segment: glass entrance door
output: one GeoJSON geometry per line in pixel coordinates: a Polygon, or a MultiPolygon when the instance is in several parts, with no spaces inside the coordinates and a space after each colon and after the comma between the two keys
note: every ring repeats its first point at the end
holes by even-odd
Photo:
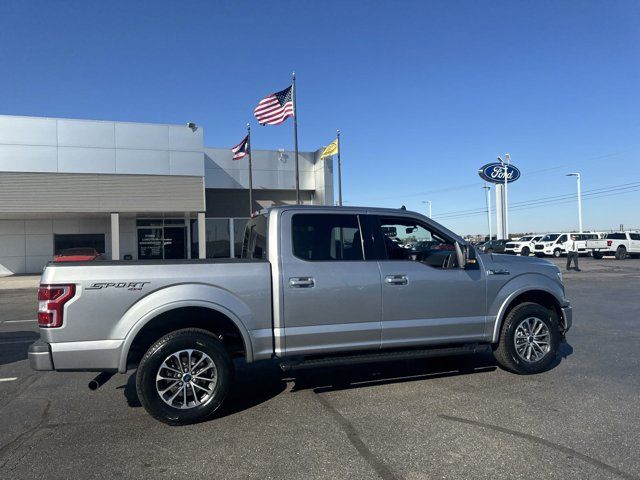
{"type": "Polygon", "coordinates": [[[153,228],[138,228],[138,259],[143,260],[163,259],[163,240],[162,227],[155,227],[153,228]]]}
{"type": "Polygon", "coordinates": [[[182,259],[186,258],[186,254],[185,250],[186,246],[186,231],[184,226],[170,226],[172,227],[164,226],[164,259],[182,259]]]}
{"type": "Polygon", "coordinates": [[[143,260],[176,259],[186,259],[186,228],[183,220],[169,219],[165,220],[159,219],[139,219],[137,223],[138,241],[138,259],[143,260]]]}

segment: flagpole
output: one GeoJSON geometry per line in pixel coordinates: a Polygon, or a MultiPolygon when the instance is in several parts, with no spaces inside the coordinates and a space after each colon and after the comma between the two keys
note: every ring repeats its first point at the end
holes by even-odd
{"type": "Polygon", "coordinates": [[[251,218],[253,211],[253,203],[252,180],[252,159],[251,140],[250,125],[251,124],[247,123],[247,147],[249,159],[249,215],[251,218]]]}
{"type": "Polygon", "coordinates": [[[296,100],[295,75],[295,71],[292,74],[292,96],[294,115],[293,117],[294,133],[295,164],[296,182],[296,204],[300,204],[299,174],[298,151],[297,119],[298,115],[296,100]]]}
{"type": "Polygon", "coordinates": [[[337,136],[338,158],[338,172],[339,194],[339,206],[343,206],[342,195],[342,188],[341,165],[341,159],[340,136],[340,131],[338,128],[337,132],[337,136]]]}

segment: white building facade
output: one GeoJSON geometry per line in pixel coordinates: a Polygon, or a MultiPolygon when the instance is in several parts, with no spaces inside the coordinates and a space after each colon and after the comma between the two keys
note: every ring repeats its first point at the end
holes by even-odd
{"type": "MultiPolygon", "coordinates": [[[[37,273],[56,255],[71,248],[94,248],[106,258],[143,260],[149,259],[212,258],[235,257],[239,255],[243,232],[249,213],[274,204],[296,203],[294,152],[255,150],[253,156],[254,204],[250,210],[248,188],[248,164],[247,160],[233,161],[230,148],[205,148],[203,127],[12,116],[0,116],[0,275],[19,273],[37,273]]],[[[305,204],[333,205],[333,172],[331,159],[321,160],[318,152],[299,152],[301,198],[305,204]]]]}

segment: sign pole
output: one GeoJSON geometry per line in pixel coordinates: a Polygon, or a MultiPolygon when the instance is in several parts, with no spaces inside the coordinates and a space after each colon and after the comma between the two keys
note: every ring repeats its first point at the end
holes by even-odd
{"type": "Polygon", "coordinates": [[[338,162],[338,172],[339,194],[339,206],[341,207],[343,206],[342,193],[342,187],[341,164],[341,159],[340,136],[340,131],[338,128],[337,132],[338,162]]]}
{"type": "Polygon", "coordinates": [[[484,185],[482,188],[486,190],[486,196],[487,216],[488,224],[489,236],[489,240],[491,240],[492,236],[492,232],[491,211],[491,204],[490,193],[491,187],[486,184],[486,181],[484,185]]]}
{"type": "Polygon", "coordinates": [[[295,161],[296,185],[296,204],[300,205],[301,201],[300,200],[299,177],[298,149],[298,142],[297,123],[298,113],[296,99],[296,92],[295,71],[292,74],[292,96],[294,115],[293,119],[294,129],[294,139],[295,161]]]}
{"type": "Polygon", "coordinates": [[[504,216],[504,238],[508,240],[509,239],[508,216],[508,163],[510,163],[510,157],[509,153],[505,153],[505,161],[504,165],[505,169],[504,190],[504,204],[503,208],[504,216]]]}
{"type": "Polygon", "coordinates": [[[249,215],[251,218],[253,211],[253,194],[252,189],[253,191],[252,182],[252,159],[251,140],[250,125],[251,124],[247,123],[247,147],[249,158],[249,215]]]}

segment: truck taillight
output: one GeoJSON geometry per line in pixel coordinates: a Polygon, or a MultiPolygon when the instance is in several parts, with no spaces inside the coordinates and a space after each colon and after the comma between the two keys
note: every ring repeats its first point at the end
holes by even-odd
{"type": "Polygon", "coordinates": [[[607,240],[607,246],[610,246],[608,247],[612,246],[612,240],[607,240]]]}
{"type": "Polygon", "coordinates": [[[70,284],[68,285],[40,285],[38,291],[38,323],[39,327],[48,328],[54,328],[62,326],[63,322],[63,312],[64,306],[75,294],[75,285],[70,284]]]}

